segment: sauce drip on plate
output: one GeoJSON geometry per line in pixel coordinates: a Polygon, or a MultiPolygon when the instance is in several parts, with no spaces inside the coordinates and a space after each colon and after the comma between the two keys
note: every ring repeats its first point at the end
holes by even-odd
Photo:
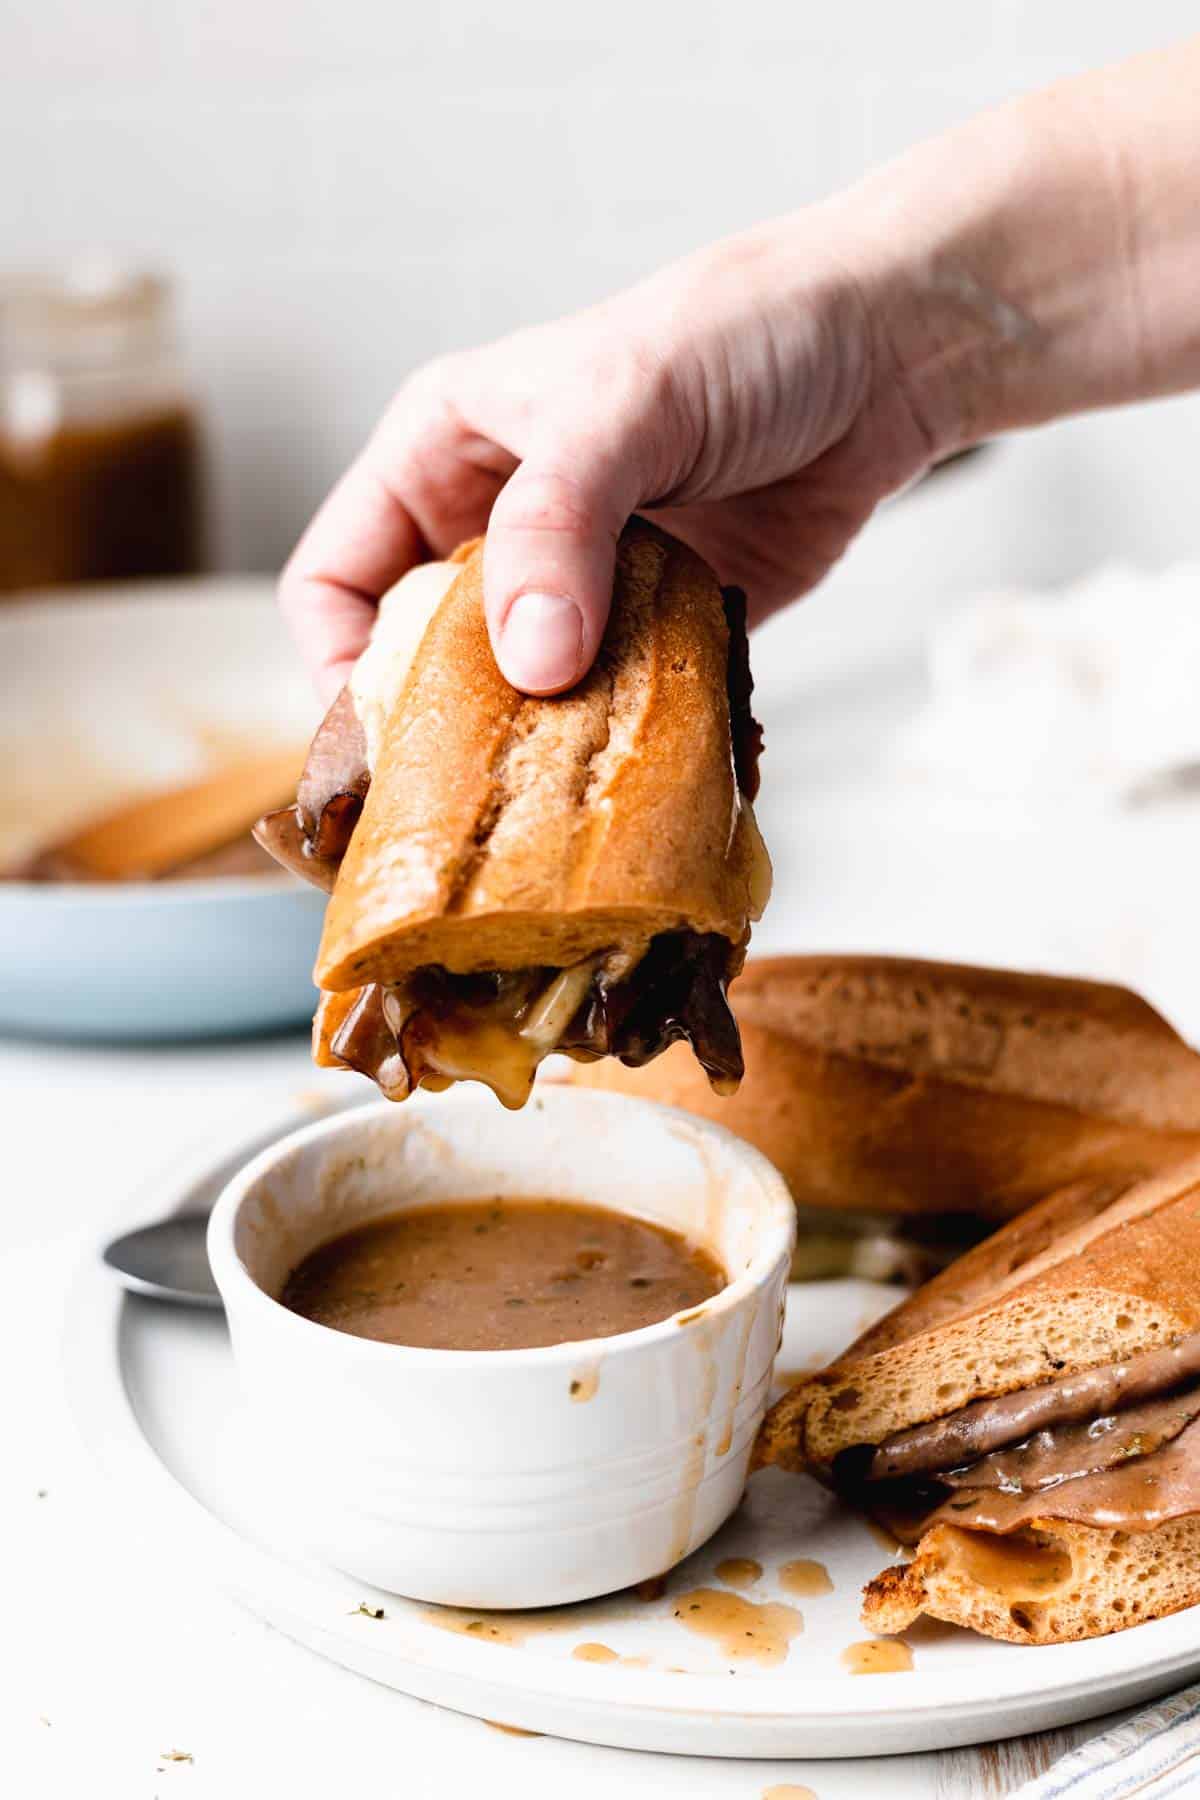
{"type": "Polygon", "coordinates": [[[863,1675],[910,1671],[913,1667],[912,1652],[906,1644],[894,1639],[875,1639],[853,1643],[841,1652],[841,1664],[853,1675],[863,1675]]]}
{"type": "Polygon", "coordinates": [[[787,1593],[799,1596],[814,1596],[833,1592],[833,1584],[825,1564],[804,1557],[784,1562],[779,1568],[778,1577],[780,1585],[787,1593]]]}
{"type": "Polygon", "coordinates": [[[754,1603],[736,1593],[710,1588],[699,1588],[679,1595],[673,1608],[674,1616],[690,1631],[715,1641],[722,1653],[731,1659],[754,1661],[767,1666],[781,1662],[787,1657],[791,1641],[803,1631],[803,1619],[799,1610],[787,1604],[772,1602],[754,1603]]]}

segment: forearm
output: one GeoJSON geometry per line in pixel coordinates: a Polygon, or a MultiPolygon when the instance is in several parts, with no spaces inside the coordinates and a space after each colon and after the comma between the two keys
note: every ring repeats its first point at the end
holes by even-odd
{"type": "Polygon", "coordinates": [[[830,204],[877,324],[878,353],[885,379],[894,372],[935,456],[998,431],[1200,385],[1200,39],[1135,62],[1072,80],[993,112],[914,150],[830,204]]]}

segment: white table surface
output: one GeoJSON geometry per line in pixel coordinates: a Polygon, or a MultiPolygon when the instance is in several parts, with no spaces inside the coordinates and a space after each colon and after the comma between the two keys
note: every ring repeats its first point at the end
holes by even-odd
{"type": "MultiPolygon", "coordinates": [[[[613,1794],[755,1800],[776,1785],[797,1784],[824,1800],[899,1800],[1003,1795],[1095,1726],[1002,1746],[901,1759],[854,1760],[800,1765],[674,1759],[501,1734],[479,1722],[407,1699],[325,1663],[244,1614],[219,1593],[199,1591],[155,1537],[152,1518],[115,1518],[105,1488],[76,1439],[61,1389],[59,1357],[70,1278],[145,1179],[181,1149],[211,1138],[257,1094],[272,1102],[326,1080],[311,1069],[303,1035],[179,1048],[98,1048],[0,1043],[5,1182],[0,1221],[5,1432],[0,1464],[0,1526],[4,1547],[0,1603],[8,1666],[0,1690],[0,1793],[147,1800],[369,1794],[383,1800],[452,1800],[475,1793],[535,1800],[610,1800],[613,1794]],[[188,1752],[194,1761],[163,1762],[169,1750],[188,1752]]],[[[828,698],[769,722],[768,784],[761,813],[778,858],[779,892],[758,941],[763,948],[884,948],[1016,961],[1032,955],[1030,914],[1013,923],[1012,886],[995,890],[976,833],[960,855],[933,859],[879,790],[873,769],[888,732],[913,699],[912,683],[880,694],[849,738],[829,723],[840,711],[828,698]]],[[[1050,942],[1037,960],[1066,962],[1050,942]]]]}

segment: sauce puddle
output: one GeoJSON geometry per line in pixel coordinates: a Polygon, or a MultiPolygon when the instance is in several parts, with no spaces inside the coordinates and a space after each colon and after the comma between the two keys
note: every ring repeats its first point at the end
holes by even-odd
{"type": "Polygon", "coordinates": [[[421,1617],[425,1622],[443,1630],[463,1635],[479,1641],[514,1647],[521,1647],[532,1635],[569,1628],[578,1621],[568,1616],[570,1609],[565,1608],[560,1611],[497,1613],[474,1613],[451,1608],[437,1608],[423,1611],[421,1617]]]}
{"type": "Polygon", "coordinates": [[[852,1643],[842,1651],[839,1659],[846,1670],[853,1675],[867,1675],[909,1671],[913,1669],[913,1656],[908,1646],[902,1642],[890,1639],[878,1639],[852,1643]]]}
{"type": "Polygon", "coordinates": [[[697,1588],[680,1595],[673,1609],[673,1616],[691,1632],[714,1641],[723,1653],[732,1660],[753,1661],[763,1665],[777,1664],[787,1657],[791,1641],[803,1631],[803,1619],[799,1609],[783,1603],[747,1601],[738,1594],[711,1588],[697,1588]]]}
{"type": "Polygon", "coordinates": [[[752,1586],[762,1578],[764,1565],[751,1558],[730,1557],[717,1564],[715,1571],[716,1578],[728,1586],[737,1589],[744,1589],[752,1586]]]}
{"type": "Polygon", "coordinates": [[[834,1585],[824,1564],[818,1561],[801,1558],[786,1562],[780,1566],[778,1573],[779,1582],[784,1591],[797,1596],[814,1596],[833,1592],[834,1585]]]}
{"type": "Polygon", "coordinates": [[[730,1395],[726,1417],[715,1448],[715,1455],[719,1458],[727,1456],[731,1448],[736,1424],[737,1410],[743,1389],[750,1334],[753,1318],[752,1313],[747,1309],[740,1331],[735,1363],[735,1375],[730,1395]]]}
{"type": "Polygon", "coordinates": [[[603,1643],[595,1642],[586,1642],[575,1646],[571,1653],[573,1659],[586,1662],[601,1664],[616,1664],[628,1668],[650,1668],[651,1658],[643,1655],[621,1655],[603,1643]]]}

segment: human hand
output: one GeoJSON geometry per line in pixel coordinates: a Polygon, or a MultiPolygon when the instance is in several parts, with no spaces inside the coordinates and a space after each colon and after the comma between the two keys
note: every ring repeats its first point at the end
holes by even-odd
{"type": "Polygon", "coordinates": [[[485,595],[490,634],[500,667],[513,685],[538,695],[567,689],[585,673],[598,650],[609,609],[617,537],[632,511],[647,512],[709,560],[722,581],[746,588],[753,620],[815,586],[883,497],[919,473],[932,454],[880,328],[872,282],[860,256],[838,257],[830,208],[815,208],[695,255],[588,311],[428,365],[405,382],[365,449],[326,500],[291,557],[281,584],[281,602],[320,685],[330,697],[367,641],[377,599],[411,566],[486,530],[485,595]]]}

